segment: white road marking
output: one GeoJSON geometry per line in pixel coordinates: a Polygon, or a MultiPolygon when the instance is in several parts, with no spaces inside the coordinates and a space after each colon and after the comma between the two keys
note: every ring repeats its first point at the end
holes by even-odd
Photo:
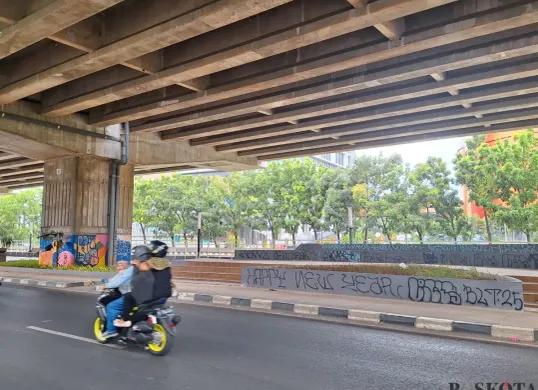
{"type": "Polygon", "coordinates": [[[36,331],[50,334],[54,335],[68,338],[89,343],[115,348],[122,349],[122,347],[117,345],[109,344],[102,344],[95,340],[87,338],[69,334],[52,330],[47,329],[33,326],[28,326],[27,329],[35,330],[36,331]]]}

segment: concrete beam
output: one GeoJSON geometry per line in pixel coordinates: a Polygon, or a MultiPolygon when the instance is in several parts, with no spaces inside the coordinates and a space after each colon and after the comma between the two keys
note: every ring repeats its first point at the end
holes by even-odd
{"type": "MultiPolygon", "coordinates": [[[[374,68],[357,74],[350,78],[292,92],[286,92],[263,99],[252,99],[245,103],[227,106],[222,109],[207,110],[199,115],[189,114],[175,118],[176,126],[184,120],[189,124],[200,123],[202,114],[214,118],[229,112],[241,114],[253,107],[260,108],[275,104],[288,106],[298,103],[365,89],[370,89],[374,86],[382,86],[396,82],[426,76],[432,71],[440,68],[444,72],[436,72],[446,79],[445,72],[481,64],[488,64],[508,58],[538,53],[538,33],[529,36],[528,35],[508,41],[493,42],[485,46],[478,48],[473,47],[465,51],[460,50],[446,54],[437,54],[434,59],[426,57],[426,60],[416,61],[409,65],[404,65],[387,69],[382,67],[380,71],[374,68]]],[[[153,128],[159,122],[154,122],[133,128],[137,131],[142,131],[153,128]]],[[[173,139],[172,134],[181,135],[179,131],[166,131],[163,139],[173,139]]],[[[257,121],[253,120],[234,123],[238,125],[244,124],[247,129],[257,121]]],[[[216,130],[222,128],[217,125],[210,128],[216,130]]],[[[225,130],[230,131],[230,127],[226,125],[225,130]]],[[[208,142],[207,146],[213,144],[208,142]]]]}
{"type": "Polygon", "coordinates": [[[221,153],[217,152],[212,148],[192,148],[186,143],[166,143],[162,142],[157,134],[139,134],[131,138],[130,151],[130,162],[137,165],[161,165],[166,164],[179,165],[183,164],[188,165],[200,165],[223,171],[233,171],[253,169],[258,168],[257,159],[250,157],[240,157],[235,153],[221,153]]]}
{"type": "MultiPolygon", "coordinates": [[[[341,3],[327,2],[323,0],[296,0],[257,15],[229,25],[199,36],[194,40],[184,41],[124,63],[124,65],[151,75],[163,69],[171,68],[227,50],[231,47],[237,47],[243,44],[250,43],[289,28],[295,28],[314,20],[333,14],[345,8],[341,3]]],[[[115,85],[123,83],[125,79],[109,79],[107,84],[100,83],[96,87],[91,86],[95,80],[99,81],[100,73],[82,78],[89,81],[83,84],[72,82],[54,88],[54,94],[45,93],[42,99],[42,106],[47,107],[115,85]]],[[[169,0],[159,0],[158,7],[152,7],[148,9],[142,3],[139,8],[144,9],[145,13],[139,17],[132,18],[131,23],[146,25],[148,18],[154,17],[155,8],[160,8],[169,12],[175,5],[169,0]]],[[[198,91],[207,89],[210,80],[209,76],[178,83],[179,85],[192,90],[198,91]]],[[[107,16],[105,22],[116,24],[120,15],[124,20],[123,14],[107,16]]],[[[153,94],[144,93],[140,98],[154,101],[153,94]]],[[[201,6],[209,0],[196,0],[196,6],[201,6]]],[[[120,104],[129,104],[131,99],[125,99],[120,104]]],[[[130,7],[124,13],[134,13],[130,7]]],[[[175,15],[173,9],[167,19],[175,15]]],[[[175,1],[176,6],[184,3],[175,1]]],[[[136,2],[131,8],[137,8],[136,2]]],[[[176,95],[184,94],[184,90],[176,95]]]]}
{"type": "MultiPolygon", "coordinates": [[[[225,144],[234,143],[242,147],[259,145],[262,138],[277,137],[289,143],[289,138],[282,136],[286,134],[303,133],[307,131],[316,131],[336,135],[340,134],[340,130],[321,130],[321,129],[395,117],[394,121],[409,124],[418,123],[413,120],[407,122],[398,117],[405,115],[419,113],[460,106],[464,99],[474,102],[484,102],[520,96],[522,98],[498,102],[494,102],[488,105],[481,105],[468,110],[444,111],[439,117],[457,118],[464,117],[477,113],[482,114],[535,106],[535,98],[527,98],[523,96],[538,93],[538,80],[529,81],[525,80],[500,87],[496,86],[487,89],[466,94],[462,97],[438,97],[416,102],[407,102],[399,104],[363,110],[311,121],[294,126],[282,126],[257,130],[251,130],[234,134],[211,137],[209,143],[205,140],[191,141],[191,145],[195,146],[202,143],[207,144],[225,144]],[[253,140],[247,142],[239,143],[243,140],[253,140]]],[[[309,137],[316,137],[316,135],[308,133],[309,137]]],[[[279,141],[272,139],[271,143],[279,141]]],[[[297,138],[304,136],[298,134],[297,138]]]]}
{"type": "Polygon", "coordinates": [[[12,168],[8,170],[1,170],[0,173],[0,177],[4,177],[15,176],[21,174],[29,174],[33,173],[42,172],[44,171],[43,163],[36,162],[34,161],[35,165],[30,165],[19,168],[12,168]]]}
{"type": "Polygon", "coordinates": [[[405,20],[406,19],[402,18],[397,19],[374,25],[374,27],[390,40],[393,41],[397,40],[404,34],[405,30],[405,20]]]}
{"type": "Polygon", "coordinates": [[[441,81],[446,80],[446,72],[435,72],[429,75],[433,78],[433,79],[437,81],[441,81]]]}
{"type": "Polygon", "coordinates": [[[396,17],[411,14],[456,1],[457,0],[381,0],[363,9],[352,10],[318,20],[241,46],[218,52],[198,60],[172,67],[157,73],[151,77],[146,77],[116,85],[52,105],[43,109],[43,113],[50,115],[61,115],[86,109],[111,102],[170,85],[180,83],[252,62],[343,35],[372,26],[379,21],[390,21],[396,17]]]}
{"type": "Polygon", "coordinates": [[[521,110],[489,115],[485,118],[480,120],[473,117],[422,124],[413,126],[402,126],[373,131],[368,130],[364,131],[357,131],[352,135],[348,133],[344,136],[332,136],[328,139],[308,141],[304,141],[299,143],[268,147],[262,147],[258,149],[240,151],[237,155],[244,156],[262,156],[285,152],[304,150],[315,148],[362,142],[386,138],[390,136],[410,135],[452,130],[512,122],[519,122],[532,119],[534,120],[538,119],[538,107],[533,107],[525,110],[521,110]]]}
{"type": "Polygon", "coordinates": [[[7,162],[0,163],[0,170],[9,169],[17,169],[21,167],[32,165],[34,165],[38,163],[43,163],[39,161],[36,161],[32,160],[22,157],[15,160],[7,162]]]}
{"type": "Polygon", "coordinates": [[[89,154],[105,158],[120,159],[120,143],[112,140],[97,138],[103,136],[119,137],[119,129],[110,128],[110,129],[95,128],[85,124],[84,119],[76,115],[60,118],[47,118],[37,114],[38,108],[36,104],[25,102],[19,102],[2,106],[1,111],[7,115],[0,115],[0,143],[2,150],[38,160],[46,160],[78,154],[89,154]],[[41,121],[49,123],[46,127],[41,121]],[[96,138],[87,135],[96,134],[96,138]],[[80,134],[75,133],[76,130],[80,130],[80,134]]]}
{"type": "MultiPolygon", "coordinates": [[[[211,88],[202,94],[186,96],[148,104],[139,104],[135,107],[116,109],[111,107],[111,111],[116,111],[106,114],[97,114],[92,118],[92,122],[100,125],[136,119],[167,113],[217,101],[236,97],[258,91],[262,91],[272,88],[356,67],[367,64],[422,51],[426,48],[432,48],[508,30],[538,22],[538,4],[534,3],[514,6],[508,10],[504,9],[481,14],[468,15],[466,19],[462,17],[461,21],[444,26],[438,26],[407,35],[399,46],[392,43],[378,43],[346,52],[327,56],[304,64],[297,64],[292,68],[285,69],[229,84],[218,88],[211,88]]],[[[170,128],[174,128],[174,124],[170,123],[170,128]]]]}
{"type": "MultiPolygon", "coordinates": [[[[503,113],[508,118],[515,114],[510,111],[538,107],[538,101],[533,97],[524,97],[519,97],[484,103],[477,107],[471,109],[471,111],[463,110],[456,105],[452,108],[445,109],[441,111],[425,112],[420,111],[417,115],[409,115],[399,116],[381,115],[386,119],[369,120],[354,122],[348,117],[334,117],[335,124],[348,119],[350,124],[321,130],[315,133],[308,131],[302,131],[295,134],[283,135],[240,142],[235,142],[231,140],[226,144],[216,147],[216,151],[234,152],[258,149],[281,145],[294,145],[300,143],[329,138],[335,136],[339,137],[362,133],[423,124],[429,124],[437,122],[471,117],[482,118],[486,115],[489,121],[489,114],[503,113]]],[[[363,112],[356,114],[357,118],[369,115],[363,112]]],[[[396,111],[400,107],[394,107],[396,111]]],[[[192,141],[195,143],[200,141],[192,141]]]]}
{"type": "MultiPolygon", "coordinates": [[[[405,30],[405,23],[404,18],[397,19],[380,23],[374,25],[374,27],[386,37],[392,41],[399,39],[403,34],[405,30]]],[[[347,0],[352,6],[358,9],[362,8],[367,7],[369,0],[347,0]]]]}
{"type": "Polygon", "coordinates": [[[36,12],[54,2],[56,0],[21,0],[17,1],[9,0],[0,0],[0,22],[9,25],[14,24],[15,22],[24,18],[30,14],[36,12]]]}
{"type": "Polygon", "coordinates": [[[372,141],[353,143],[350,145],[345,145],[330,147],[310,149],[307,151],[303,151],[280,153],[264,156],[259,158],[260,161],[264,161],[284,159],[335,152],[340,152],[373,148],[403,144],[467,136],[488,133],[493,133],[509,131],[516,131],[527,128],[532,128],[538,126],[538,120],[517,122],[506,124],[493,125],[487,129],[483,126],[438,132],[397,137],[390,137],[386,139],[380,139],[372,141]]]}
{"type": "Polygon", "coordinates": [[[57,0],[34,13],[33,13],[9,27],[5,28],[0,36],[0,59],[4,58],[32,44],[58,32],[72,25],[120,2],[124,0],[57,0]]]}
{"type": "Polygon", "coordinates": [[[19,182],[34,181],[37,179],[43,180],[43,173],[39,174],[27,174],[15,175],[11,177],[7,178],[0,178],[0,185],[4,186],[13,183],[19,182]]]}
{"type": "MultiPolygon", "coordinates": [[[[455,88],[462,89],[520,79],[538,75],[538,61],[530,63],[524,63],[520,65],[509,66],[509,63],[499,69],[472,73],[439,82],[427,82],[409,87],[395,87],[387,88],[376,93],[369,93],[331,103],[312,105],[306,108],[288,111],[268,117],[257,118],[221,125],[208,126],[198,129],[180,131],[176,134],[163,134],[163,139],[189,139],[216,135],[282,123],[291,120],[312,119],[313,117],[333,114],[363,108],[439,94],[455,88]],[[397,92],[393,89],[397,88],[397,92]]],[[[212,143],[207,141],[207,145],[212,143]]]]}
{"type": "Polygon", "coordinates": [[[132,35],[103,47],[92,53],[87,54],[53,67],[44,71],[8,85],[0,89],[0,103],[5,104],[87,75],[142,55],[221,27],[225,25],[251,16],[280,5],[292,0],[265,0],[261,3],[257,0],[220,0],[132,35]]]}
{"type": "Polygon", "coordinates": [[[41,180],[32,180],[26,181],[20,182],[22,181],[7,182],[2,184],[2,185],[7,187],[10,189],[16,189],[27,188],[38,187],[43,185],[43,179],[39,179],[41,180]]]}

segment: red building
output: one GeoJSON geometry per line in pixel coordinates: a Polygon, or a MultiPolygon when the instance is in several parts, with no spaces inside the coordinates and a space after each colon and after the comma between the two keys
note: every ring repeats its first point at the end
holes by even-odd
{"type": "MultiPolygon", "coordinates": [[[[484,217],[484,212],[483,208],[478,206],[473,202],[469,202],[469,192],[466,186],[462,186],[461,191],[461,196],[463,203],[463,207],[465,215],[473,215],[481,219],[485,218],[484,217]]],[[[497,140],[502,140],[508,139],[513,140],[513,136],[522,131],[513,131],[511,132],[502,132],[498,133],[486,134],[485,142],[491,146],[495,144],[497,140]]],[[[499,204],[503,204],[499,199],[494,203],[499,204]]],[[[460,152],[464,153],[466,151],[462,150],[460,152]]]]}

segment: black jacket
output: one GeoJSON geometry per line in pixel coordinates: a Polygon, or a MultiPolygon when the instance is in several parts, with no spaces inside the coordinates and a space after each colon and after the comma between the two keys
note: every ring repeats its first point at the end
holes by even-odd
{"type": "Polygon", "coordinates": [[[167,259],[163,258],[158,258],[152,257],[148,262],[152,268],[152,272],[154,280],[153,289],[153,300],[164,298],[168,298],[172,296],[172,288],[171,284],[172,280],[172,274],[171,270],[170,263],[167,259]]]}
{"type": "Polygon", "coordinates": [[[154,300],[162,298],[168,298],[172,296],[172,288],[171,283],[172,277],[171,268],[169,267],[162,270],[157,270],[153,269],[152,272],[154,277],[153,294],[153,298],[154,300]]]}

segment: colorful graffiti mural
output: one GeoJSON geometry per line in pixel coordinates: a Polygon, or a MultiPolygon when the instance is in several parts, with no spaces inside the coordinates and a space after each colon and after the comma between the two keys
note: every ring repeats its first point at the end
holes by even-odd
{"type": "MultiPolygon", "coordinates": [[[[59,240],[52,238],[41,238],[39,260],[40,265],[51,266],[102,266],[106,265],[108,246],[108,235],[71,235],[59,240]]],[[[130,261],[131,253],[131,245],[130,236],[119,235],[117,238],[117,261],[130,261]]]]}

